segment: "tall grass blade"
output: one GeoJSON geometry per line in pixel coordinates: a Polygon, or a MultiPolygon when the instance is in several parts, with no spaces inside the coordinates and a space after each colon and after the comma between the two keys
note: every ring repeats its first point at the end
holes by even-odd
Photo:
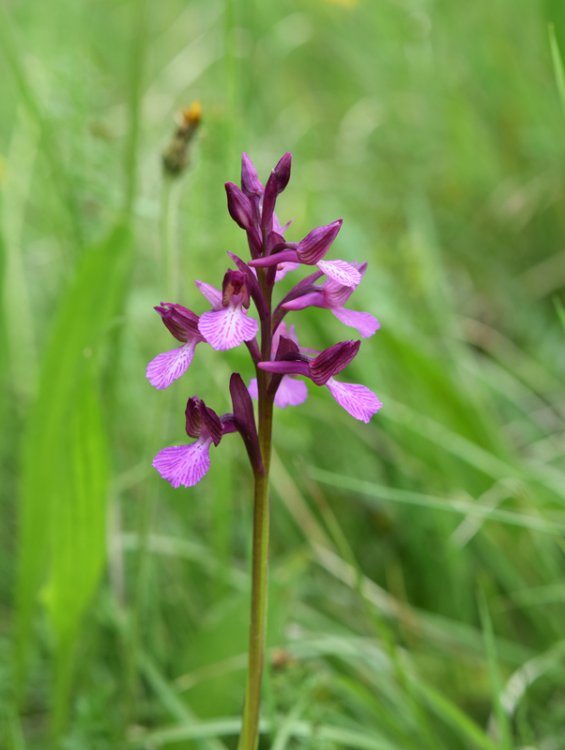
{"type": "MultiPolygon", "coordinates": [[[[24,685],[33,618],[39,592],[42,587],[49,617],[63,661],[68,660],[81,618],[95,590],[105,559],[105,521],[108,486],[106,439],[103,424],[104,394],[100,392],[100,376],[106,364],[105,358],[108,333],[117,320],[128,281],[131,257],[131,239],[127,226],[119,225],[101,245],[92,248],[83,256],[75,277],[61,300],[41,369],[37,401],[31,411],[24,439],[20,507],[20,539],[17,590],[17,671],[20,690],[24,685]]],[[[68,684],[68,677],[60,678],[68,684]]]]}

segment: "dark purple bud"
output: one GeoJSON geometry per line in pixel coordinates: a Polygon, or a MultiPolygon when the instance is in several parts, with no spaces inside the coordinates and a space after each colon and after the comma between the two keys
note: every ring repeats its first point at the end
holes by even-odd
{"type": "Polygon", "coordinates": [[[292,155],[290,152],[286,152],[281,158],[273,170],[272,175],[276,181],[276,192],[279,194],[284,191],[290,179],[291,173],[291,167],[292,155]]]}
{"type": "Polygon", "coordinates": [[[246,274],[240,271],[228,270],[224,277],[222,287],[222,305],[226,308],[229,304],[236,305],[242,304],[247,309],[250,304],[250,300],[249,293],[246,281],[246,274]]]}
{"type": "Polygon", "coordinates": [[[325,255],[338,234],[343,222],[340,218],[328,225],[316,228],[309,233],[304,239],[299,242],[296,248],[298,256],[301,262],[311,265],[318,263],[325,255]]]}
{"type": "Polygon", "coordinates": [[[252,401],[248,390],[241,377],[238,373],[233,373],[230,379],[230,394],[231,394],[235,424],[242,437],[248,453],[254,472],[263,473],[264,471],[254,415],[252,401]]]}
{"type": "Polygon", "coordinates": [[[223,430],[221,421],[215,411],[207,407],[203,401],[197,397],[192,397],[188,399],[185,411],[186,423],[186,431],[189,436],[197,438],[202,437],[210,437],[217,447],[221,439],[223,430]]]}
{"type": "Polygon", "coordinates": [[[262,291],[259,285],[255,274],[252,270],[243,260],[233,253],[228,251],[228,254],[232,259],[240,271],[245,274],[246,280],[247,288],[257,307],[257,309],[260,319],[266,316],[268,312],[267,305],[262,291]]]}
{"type": "Polygon", "coordinates": [[[281,334],[275,357],[276,360],[296,360],[301,358],[299,348],[295,341],[282,335],[281,334]]]}
{"type": "Polygon", "coordinates": [[[358,352],[360,345],[360,341],[350,341],[340,342],[323,351],[310,362],[310,374],[313,382],[319,385],[323,385],[332,377],[341,371],[351,362],[358,352]]]}
{"type": "Polygon", "coordinates": [[[241,177],[241,187],[246,196],[251,197],[258,197],[262,195],[264,188],[258,177],[257,172],[252,162],[245,152],[242,154],[241,177]]]}
{"type": "Polygon", "coordinates": [[[160,315],[164,324],[175,338],[184,343],[193,338],[202,339],[198,329],[198,316],[190,310],[179,304],[162,302],[161,305],[154,308],[160,315]]]}
{"type": "Polygon", "coordinates": [[[270,255],[272,253],[276,253],[280,251],[285,249],[288,245],[282,235],[274,231],[271,231],[267,239],[266,248],[266,255],[270,255]]]}
{"type": "Polygon", "coordinates": [[[261,227],[265,236],[268,236],[272,229],[273,223],[273,216],[276,200],[278,196],[286,187],[290,179],[292,155],[288,151],[281,158],[271,173],[268,179],[265,187],[261,220],[261,227]]]}
{"type": "Polygon", "coordinates": [[[256,215],[253,204],[249,198],[242,192],[238,186],[231,182],[226,182],[225,186],[227,197],[228,210],[231,216],[240,227],[246,230],[251,230],[254,224],[256,215]]]}

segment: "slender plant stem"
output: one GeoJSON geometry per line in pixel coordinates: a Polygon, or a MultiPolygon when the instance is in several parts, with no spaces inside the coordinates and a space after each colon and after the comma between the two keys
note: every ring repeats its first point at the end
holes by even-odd
{"type": "MultiPolygon", "coordinates": [[[[269,501],[269,473],[271,456],[273,399],[268,390],[270,376],[267,372],[257,369],[258,391],[258,434],[263,466],[263,471],[256,471],[254,477],[254,496],[252,554],[252,582],[247,684],[241,734],[237,750],[256,750],[258,744],[261,689],[264,659],[268,594],[268,567],[270,514],[269,501]]],[[[270,359],[272,337],[270,312],[261,322],[261,351],[262,359],[270,359]]],[[[261,269],[257,275],[270,311],[271,303],[271,295],[266,280],[266,273],[261,269]]]]}

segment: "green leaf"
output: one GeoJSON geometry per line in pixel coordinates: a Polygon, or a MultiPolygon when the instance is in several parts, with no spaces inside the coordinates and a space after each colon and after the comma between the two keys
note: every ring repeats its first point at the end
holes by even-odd
{"type": "MultiPolygon", "coordinates": [[[[73,280],[61,298],[41,369],[37,400],[31,409],[23,442],[23,459],[20,506],[20,538],[17,592],[18,615],[17,628],[18,643],[17,654],[19,685],[23,688],[26,661],[37,597],[43,586],[43,598],[62,661],[68,662],[81,618],[95,590],[104,564],[106,509],[108,490],[108,461],[103,408],[107,407],[100,385],[108,350],[108,333],[118,320],[127,286],[131,261],[131,236],[127,226],[118,225],[105,241],[84,253],[73,280]]],[[[68,689],[69,676],[61,679],[62,691],[68,689]]]]}

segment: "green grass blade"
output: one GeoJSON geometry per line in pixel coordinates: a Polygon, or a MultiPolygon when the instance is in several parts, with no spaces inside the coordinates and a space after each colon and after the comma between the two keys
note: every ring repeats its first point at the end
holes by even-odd
{"type": "Polygon", "coordinates": [[[20,507],[20,539],[17,590],[17,672],[21,689],[25,680],[25,668],[36,601],[40,588],[45,585],[47,609],[60,648],[68,651],[84,610],[94,591],[104,562],[104,535],[108,482],[102,408],[104,401],[99,385],[109,331],[121,311],[128,281],[131,257],[131,237],[127,227],[119,225],[104,243],[85,252],[73,281],[63,295],[42,366],[37,400],[32,408],[24,439],[20,507]]]}
{"type": "Polygon", "coordinates": [[[565,113],[565,68],[554,27],[552,23],[549,27],[549,41],[551,54],[558,91],[564,113],[565,113]]]}
{"type": "Polygon", "coordinates": [[[479,594],[479,611],[482,627],[493,698],[494,708],[497,720],[497,725],[501,750],[510,750],[513,746],[508,716],[502,704],[501,698],[502,692],[502,683],[497,653],[496,641],[492,623],[485,595],[481,590],[479,594]]]}

